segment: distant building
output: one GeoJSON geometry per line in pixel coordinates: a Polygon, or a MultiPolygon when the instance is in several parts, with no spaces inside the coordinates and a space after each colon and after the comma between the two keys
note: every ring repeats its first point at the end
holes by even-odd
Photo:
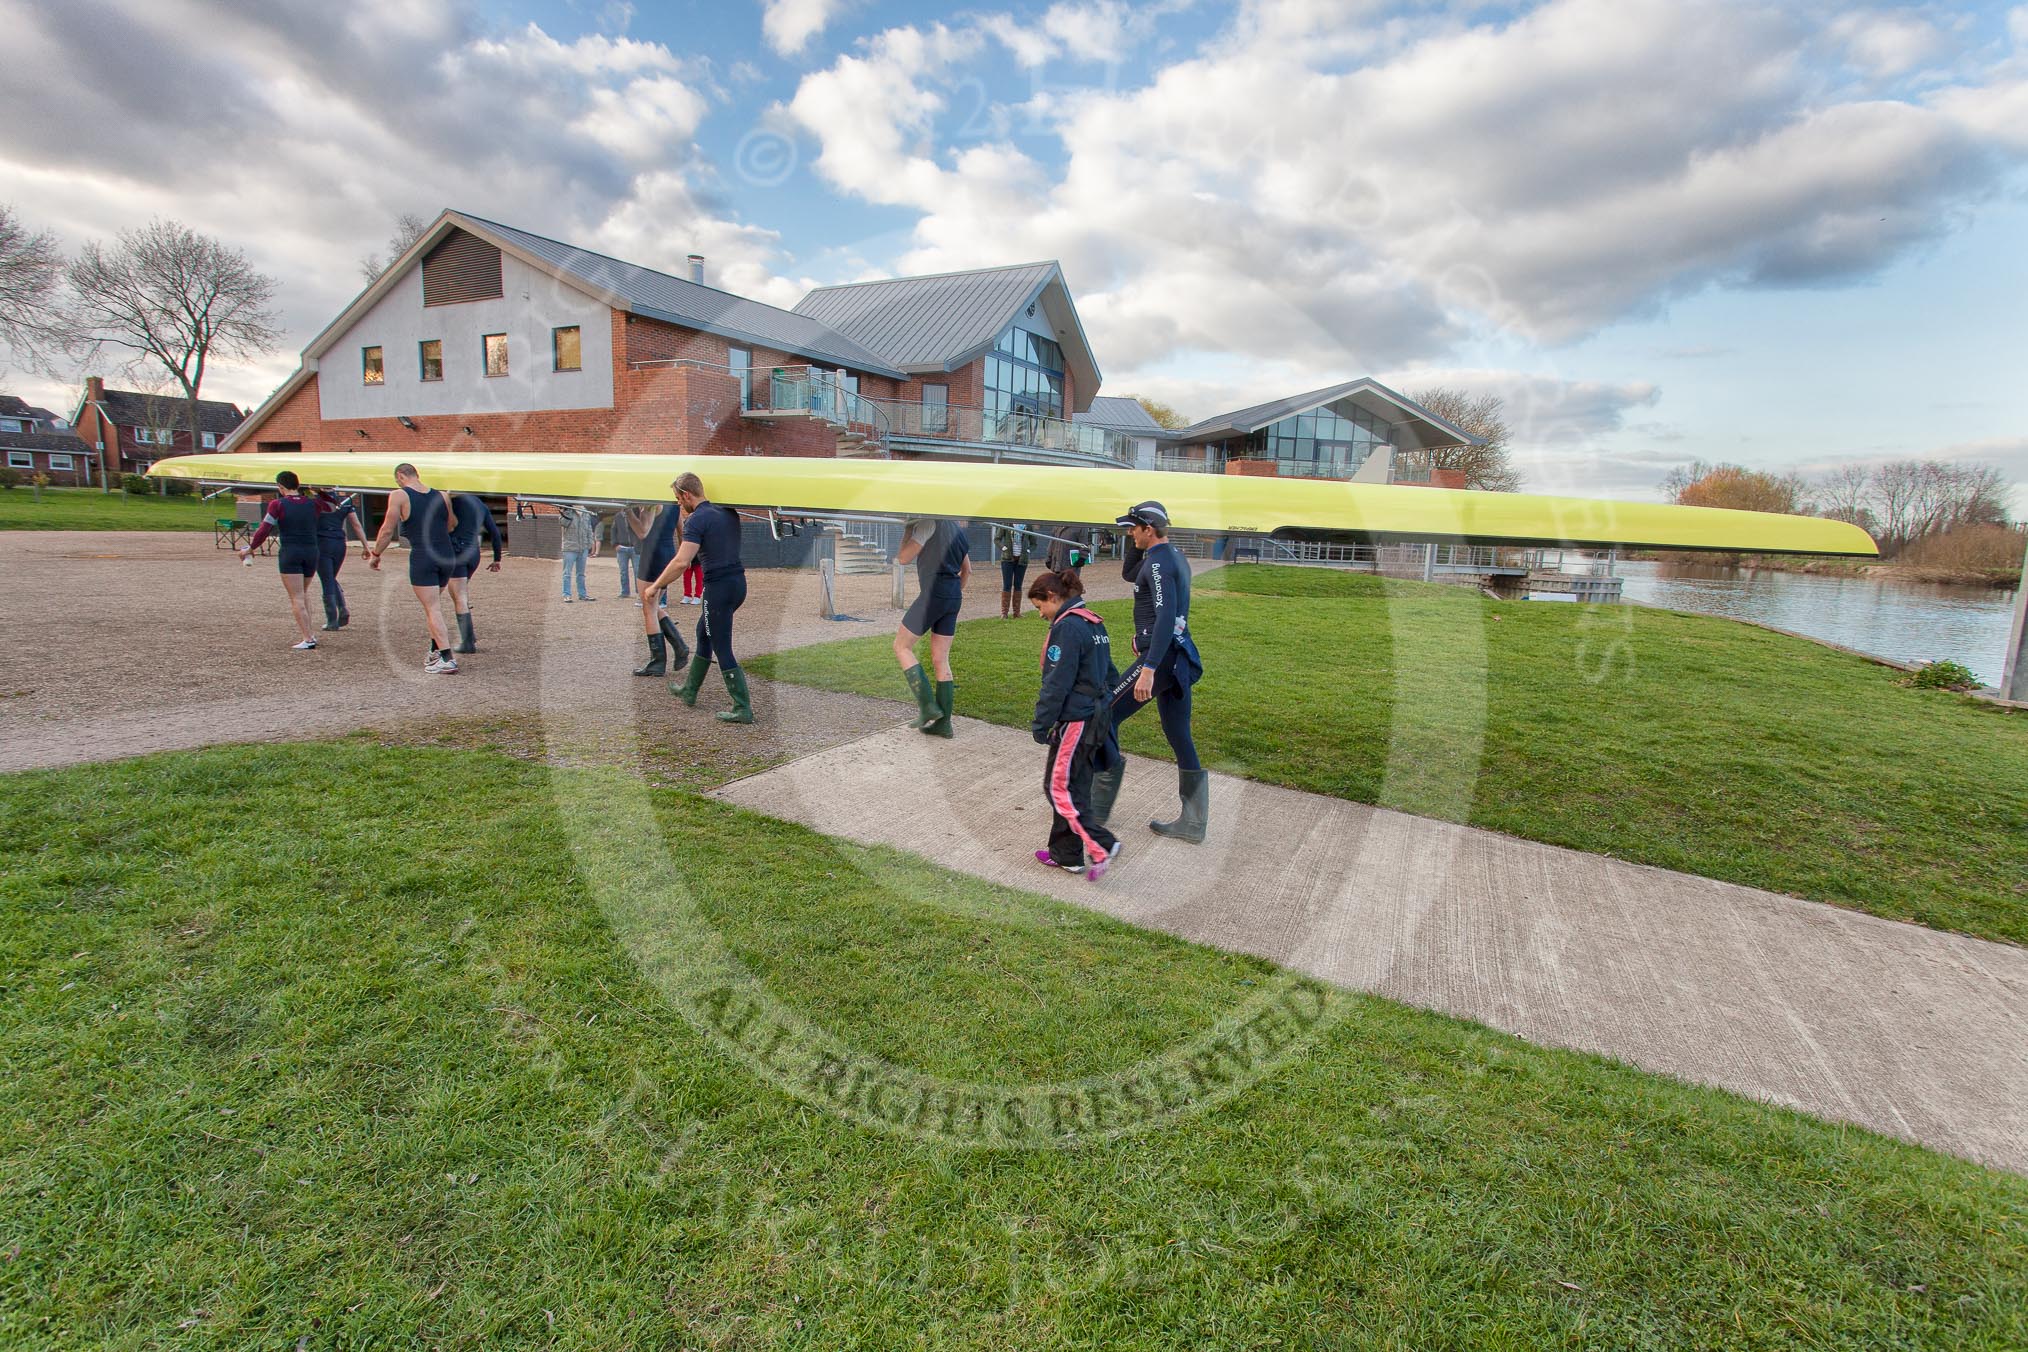
{"type": "MultiPolygon", "coordinates": [[[[1213,416],[1165,436],[1163,467],[1204,472],[1347,480],[1360,483],[1431,482],[1425,451],[1474,443],[1474,437],[1418,404],[1368,377],[1213,416]]],[[[1463,486],[1439,481],[1438,486],[1463,486]]]]}
{"type": "Polygon", "coordinates": [[[1153,418],[1136,398],[1101,396],[1093,400],[1090,409],[1075,416],[1074,421],[1080,425],[1109,431],[1122,438],[1130,450],[1134,468],[1156,469],[1166,439],[1173,435],[1153,418]]]}
{"type": "Polygon", "coordinates": [[[179,396],[106,389],[102,377],[93,376],[86,379],[80,403],[71,420],[79,438],[91,448],[104,473],[116,480],[121,475],[143,473],[156,461],[170,456],[218,451],[247,416],[236,406],[226,401],[198,400],[199,435],[194,449],[188,427],[188,402],[179,396]]]}
{"type": "Polygon", "coordinates": [[[864,455],[1089,466],[1170,468],[1386,480],[1395,452],[1470,441],[1463,433],[1371,380],[1355,381],[1167,433],[1133,399],[1100,397],[1101,373],[1060,266],[1048,261],[816,288],[788,310],[740,297],[706,284],[703,257],[691,255],[687,277],[661,272],[465,213],[447,211],[305,347],[298,370],[220,444],[223,451],[599,451],[828,457],[864,455]]]}
{"type": "Polygon", "coordinates": [[[1047,263],[821,288],[787,311],[706,285],[703,258],[692,256],[689,278],[673,276],[463,213],[447,212],[305,348],[300,368],[228,441],[223,450],[623,451],[814,456],[867,454],[1117,465],[1129,458],[1118,438],[1071,421],[1095,395],[1100,375],[1058,266],[1047,263]]]}
{"type": "Polygon", "coordinates": [[[72,432],[69,424],[49,410],[30,405],[16,396],[0,394],[0,453],[4,453],[4,465],[28,479],[37,474],[46,474],[53,485],[82,486],[92,481],[89,449],[72,432]]]}

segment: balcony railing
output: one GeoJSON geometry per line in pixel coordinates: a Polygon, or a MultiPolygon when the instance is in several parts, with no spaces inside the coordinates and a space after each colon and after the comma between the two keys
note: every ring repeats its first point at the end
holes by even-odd
{"type": "Polygon", "coordinates": [[[803,413],[813,415],[864,441],[866,455],[886,457],[891,426],[882,402],[861,396],[834,373],[815,367],[774,368],[769,374],[749,373],[744,376],[743,407],[746,412],[803,413]]]}
{"type": "Polygon", "coordinates": [[[870,400],[883,408],[892,436],[913,441],[941,442],[1071,454],[1129,466],[1135,461],[1132,440],[1123,434],[1040,414],[894,400],[870,400]]]}

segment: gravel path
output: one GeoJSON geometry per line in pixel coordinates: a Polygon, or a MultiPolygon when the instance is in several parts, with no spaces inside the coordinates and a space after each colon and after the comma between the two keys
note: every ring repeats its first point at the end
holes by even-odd
{"type": "MultiPolygon", "coordinates": [[[[223,743],[329,736],[363,729],[399,739],[493,744],[530,754],[564,744],[601,746],[675,782],[714,783],[891,726],[903,715],[900,703],[754,681],[755,727],[722,726],[708,714],[728,706],[715,672],[696,713],[671,700],[660,683],[630,676],[645,652],[634,603],[618,600],[616,563],[593,560],[590,604],[561,602],[557,562],[514,559],[474,580],[474,613],[481,652],[463,659],[459,676],[423,676],[424,630],[399,552],[376,574],[354,553],[343,571],[353,622],[312,652],[290,651],[296,636],[272,559],[244,568],[198,533],[6,532],[0,546],[0,771],[47,767],[223,743]]],[[[839,578],[838,603],[853,621],[818,617],[819,580],[811,571],[755,570],[739,619],[738,650],[753,654],[859,635],[891,633],[898,617],[885,574],[839,578]]],[[[975,573],[968,609],[977,615],[997,609],[997,569],[975,573]]],[[[695,626],[695,608],[676,607],[686,634],[695,626]]],[[[1113,596],[1124,591],[1115,574],[1094,589],[1113,596]]]]}

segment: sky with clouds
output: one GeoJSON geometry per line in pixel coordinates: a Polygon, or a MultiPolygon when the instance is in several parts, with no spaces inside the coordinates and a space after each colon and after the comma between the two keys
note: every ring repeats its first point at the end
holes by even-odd
{"type": "MultiPolygon", "coordinates": [[[[976,8],[828,0],[636,5],[619,0],[258,0],[0,0],[12,60],[0,93],[0,200],[71,247],[161,214],[237,243],[278,280],[291,350],[259,366],[215,371],[206,392],[251,403],[280,383],[299,348],[350,299],[398,214],[455,207],[676,272],[689,252],[706,253],[714,285],[787,306],[813,284],[1049,258],[1061,259],[1112,394],[1156,396],[1193,417],[1365,374],[1409,390],[1440,382],[1503,395],[1530,490],[1651,497],[1669,467],[1696,457],[1787,470],[1918,455],[1977,459],[2002,467],[2028,498],[2028,7],[1729,0],[1551,0],[1537,4],[1363,0],[1096,1],[976,8]]],[[[69,396],[16,370],[8,386],[67,410],[69,396]]]]}

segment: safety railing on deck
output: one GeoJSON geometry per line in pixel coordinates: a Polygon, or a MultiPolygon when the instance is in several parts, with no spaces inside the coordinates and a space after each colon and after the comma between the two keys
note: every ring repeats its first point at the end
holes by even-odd
{"type": "Polygon", "coordinates": [[[892,436],[914,441],[963,443],[975,446],[996,446],[1079,455],[1125,465],[1134,463],[1133,441],[1123,434],[1041,414],[894,400],[871,400],[886,412],[892,436]]]}
{"type": "Polygon", "coordinates": [[[808,413],[864,441],[866,456],[886,457],[889,453],[888,440],[893,426],[882,402],[861,396],[834,372],[808,367],[789,367],[748,374],[742,402],[747,412],[808,413]]]}

